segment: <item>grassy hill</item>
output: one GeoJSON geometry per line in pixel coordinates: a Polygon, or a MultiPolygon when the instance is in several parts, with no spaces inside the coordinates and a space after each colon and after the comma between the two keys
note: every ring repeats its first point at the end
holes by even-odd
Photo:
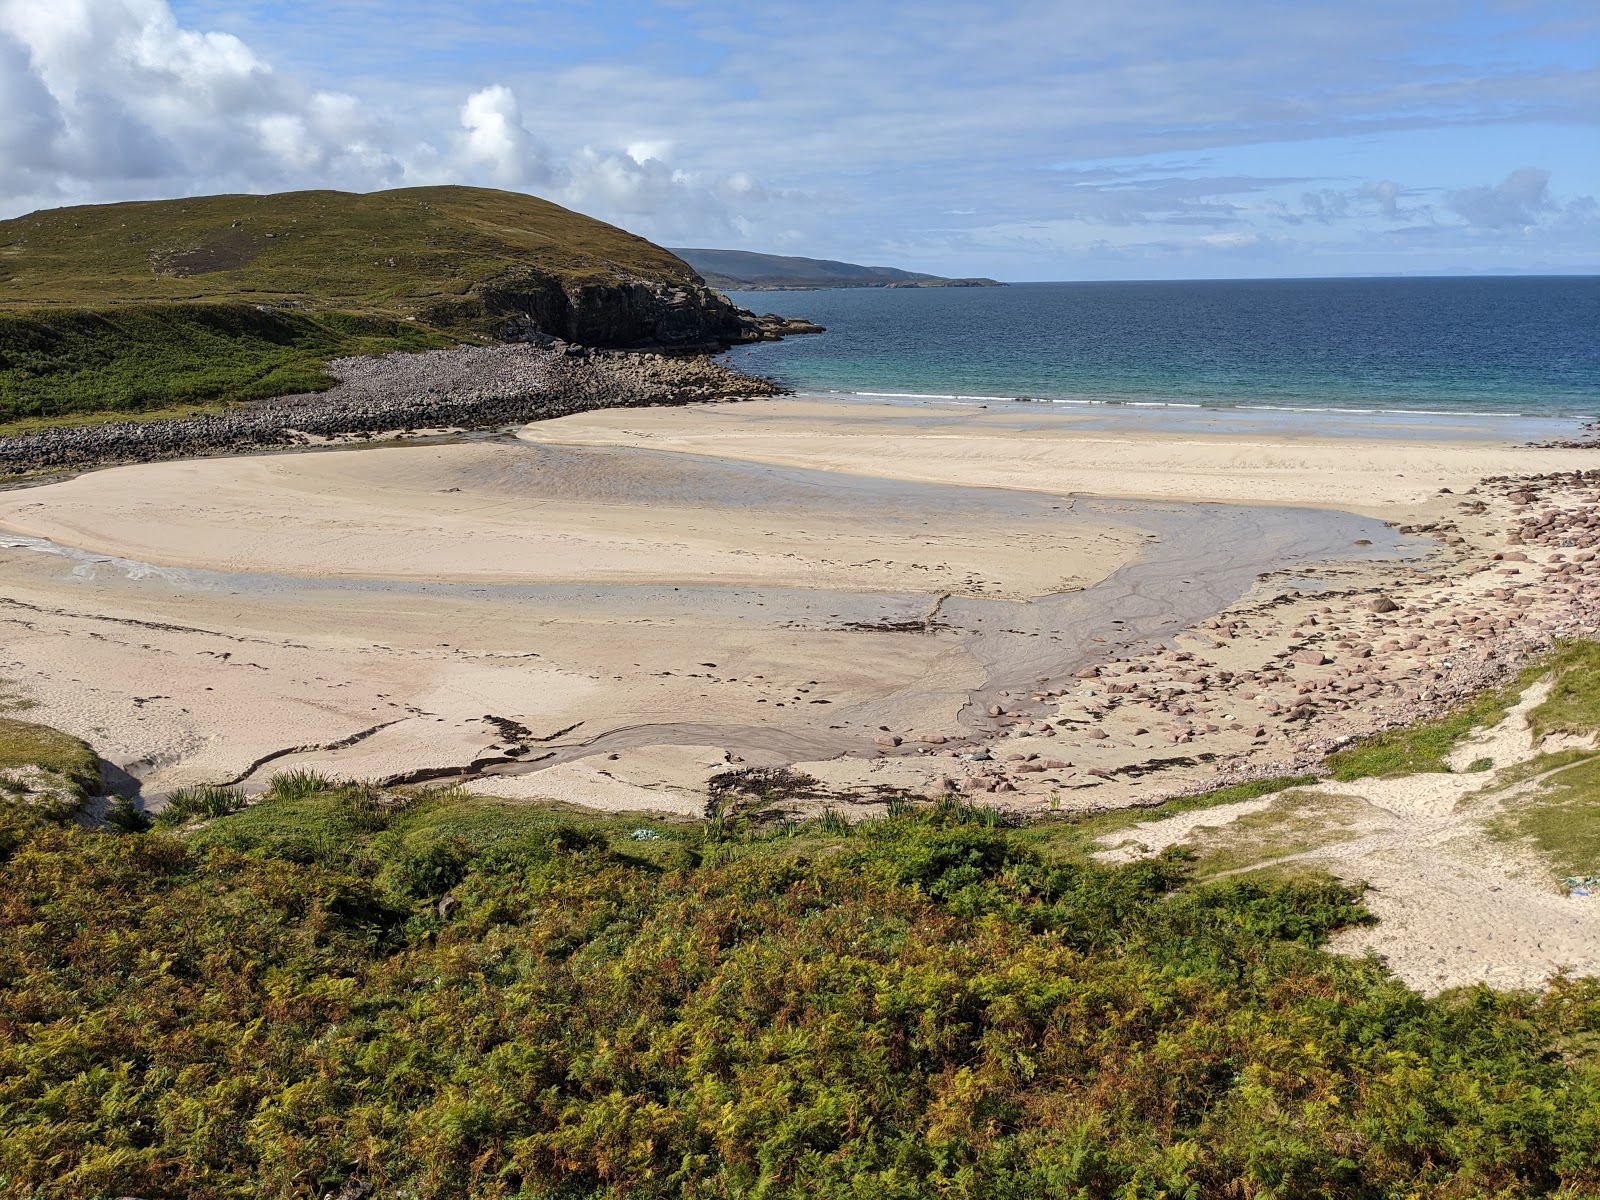
{"type": "Polygon", "coordinates": [[[109,410],[130,411],[199,401],[243,399],[329,385],[320,365],[340,354],[422,348],[537,329],[587,345],[692,347],[729,340],[738,334],[738,317],[681,259],[640,237],[534,197],[479,188],[434,186],[359,195],[332,191],[216,196],[47,210],[0,223],[0,420],[109,410]]]}
{"type": "Polygon", "coordinates": [[[702,248],[675,248],[671,251],[697,270],[712,286],[725,289],[794,290],[835,287],[906,287],[999,286],[996,281],[988,279],[953,279],[888,267],[859,265],[840,261],[702,248]]]}
{"type": "Polygon", "coordinates": [[[534,274],[551,274],[564,280],[605,283],[633,279],[687,286],[698,282],[691,268],[671,253],[627,232],[531,196],[470,187],[427,187],[363,194],[313,191],[268,195],[226,195],[45,210],[0,223],[0,306],[71,305],[90,307],[127,302],[240,300],[406,317],[468,316],[471,303],[534,274]]]}

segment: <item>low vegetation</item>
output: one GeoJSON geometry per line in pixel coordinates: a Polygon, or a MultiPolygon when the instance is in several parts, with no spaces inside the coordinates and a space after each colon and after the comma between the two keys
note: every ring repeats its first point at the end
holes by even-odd
{"type": "Polygon", "coordinates": [[[1491,825],[1491,831],[1506,839],[1523,841],[1537,851],[1558,878],[1600,875],[1600,755],[1588,754],[1575,764],[1551,771],[1530,791],[1514,798],[1507,808],[1491,825]]]}
{"type": "Polygon", "coordinates": [[[1538,996],[1475,990],[1424,1000],[1372,962],[1333,957],[1317,948],[1331,930],[1366,919],[1355,895],[1329,882],[1196,881],[1176,854],[1115,869],[1089,864],[1069,840],[1005,826],[964,803],[895,804],[881,821],[723,828],[475,799],[455,790],[401,795],[300,774],[280,776],[259,803],[219,816],[199,805],[172,831],[92,835],[18,805],[4,807],[6,889],[0,895],[0,1193],[30,1197],[325,1196],[356,1180],[392,1197],[540,1197],[1575,1196],[1600,1190],[1600,987],[1562,980],[1538,996]]]}
{"type": "Polygon", "coordinates": [[[0,310],[0,429],[17,422],[104,413],[131,414],[324,390],[336,382],[325,370],[328,361],[338,356],[432,349],[452,344],[454,340],[404,322],[338,313],[304,314],[286,310],[263,310],[246,304],[193,304],[127,305],[100,312],[77,308],[0,310]]]}
{"type": "Polygon", "coordinates": [[[1600,732],[1600,641],[1570,641],[1559,646],[1550,663],[1551,688],[1547,697],[1529,712],[1529,726],[1535,738],[1557,733],[1585,736],[1600,732]]]}
{"type": "MultiPolygon", "coordinates": [[[[99,758],[84,742],[46,726],[0,715],[0,804],[22,804],[41,814],[61,818],[69,817],[99,786],[99,758]]],[[[4,834],[0,832],[0,849],[4,846],[4,834]]]]}
{"type": "Polygon", "coordinates": [[[0,222],[0,306],[102,307],[127,303],[194,302],[294,303],[367,315],[426,318],[442,305],[468,318],[475,302],[481,315],[486,289],[539,274],[566,280],[608,281],[625,275],[688,285],[695,278],[690,268],[669,252],[633,234],[526,194],[467,187],[423,187],[359,194],[323,190],[260,195],[222,195],[45,210],[0,222]]]}
{"type": "Polygon", "coordinates": [[[1329,755],[1325,761],[1334,779],[1344,782],[1367,777],[1390,777],[1423,772],[1449,772],[1448,756],[1467,738],[1479,730],[1497,725],[1532,683],[1551,670],[1560,670],[1564,655],[1572,653],[1570,645],[1557,651],[1552,659],[1529,666],[1503,687],[1484,691],[1447,714],[1433,720],[1415,723],[1358,740],[1354,745],[1329,755]]]}

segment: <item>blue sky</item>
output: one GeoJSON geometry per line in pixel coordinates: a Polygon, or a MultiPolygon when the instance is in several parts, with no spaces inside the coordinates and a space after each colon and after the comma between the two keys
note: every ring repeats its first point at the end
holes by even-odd
{"type": "Polygon", "coordinates": [[[1313,2],[1127,0],[1117,3],[709,2],[694,0],[431,4],[353,0],[230,4],[209,0],[0,0],[0,168],[0,215],[57,204],[201,192],[327,186],[359,190],[454,181],[532,191],[664,242],[814,255],[1016,280],[1600,270],[1600,9],[1591,3],[1313,2]]]}

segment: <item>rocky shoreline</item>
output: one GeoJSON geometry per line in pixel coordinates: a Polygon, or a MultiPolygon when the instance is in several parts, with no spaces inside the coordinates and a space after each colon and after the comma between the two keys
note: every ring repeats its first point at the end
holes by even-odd
{"type": "Polygon", "coordinates": [[[101,466],[243,452],[329,441],[357,441],[389,436],[500,428],[602,408],[682,405],[700,402],[750,399],[783,394],[784,388],[765,379],[739,373],[707,357],[589,349],[545,338],[542,344],[508,344],[333,360],[328,370],[340,383],[327,391],[283,396],[197,416],[53,428],[0,439],[0,480],[101,466]]]}
{"type": "Polygon", "coordinates": [[[1144,807],[1177,796],[1268,777],[1326,773],[1325,756],[1367,735],[1435,717],[1504,680],[1563,638],[1593,638],[1600,630],[1600,480],[1599,470],[1486,479],[1461,497],[1441,497],[1455,512],[1400,531],[1438,543],[1419,564],[1330,564],[1314,572],[1329,582],[1327,590],[1295,587],[1293,569],[1263,577],[1249,597],[1163,643],[1087,666],[1066,680],[1039,679],[1035,690],[1010,694],[966,733],[909,734],[882,739],[881,756],[924,755],[928,794],[973,793],[1020,813],[1144,807]]]}

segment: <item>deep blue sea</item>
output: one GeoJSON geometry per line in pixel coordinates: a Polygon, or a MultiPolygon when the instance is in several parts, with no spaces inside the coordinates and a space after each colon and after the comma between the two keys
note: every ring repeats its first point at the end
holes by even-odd
{"type": "Polygon", "coordinates": [[[808,317],[828,327],[828,333],[736,349],[729,358],[741,368],[773,376],[802,391],[904,396],[1040,399],[1237,407],[1581,417],[1600,415],[1600,277],[1510,277],[1494,278],[1045,283],[966,289],[835,289],[799,292],[733,292],[732,300],[757,311],[808,317]]]}

